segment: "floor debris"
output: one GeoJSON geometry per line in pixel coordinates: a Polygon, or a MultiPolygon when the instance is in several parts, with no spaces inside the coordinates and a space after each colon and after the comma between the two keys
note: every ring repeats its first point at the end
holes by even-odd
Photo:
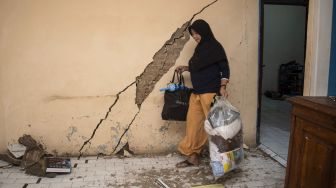
{"type": "Polygon", "coordinates": [[[27,188],[32,187],[47,187],[51,188],[66,187],[83,187],[81,188],[91,187],[160,187],[156,182],[159,177],[165,184],[171,188],[190,188],[198,186],[214,185],[219,184],[223,187],[233,188],[244,187],[252,188],[267,187],[277,188],[284,187],[285,169],[279,164],[259,150],[252,148],[246,152],[246,158],[239,168],[225,175],[220,179],[214,180],[209,163],[210,161],[209,157],[202,158],[200,166],[180,169],[175,167],[176,163],[181,162],[184,158],[178,154],[173,154],[168,157],[168,154],[160,155],[149,154],[145,155],[135,155],[130,158],[126,157],[120,158],[116,156],[102,157],[97,159],[97,156],[83,157],[81,159],[71,158],[72,164],[77,166],[72,168],[72,173],[65,175],[58,175],[52,179],[44,177],[40,178],[35,176],[24,174],[20,168],[16,166],[8,169],[0,169],[0,187],[22,187],[27,184],[27,188]]]}
{"type": "Polygon", "coordinates": [[[194,188],[223,188],[225,187],[221,184],[213,184],[209,185],[205,185],[199,186],[194,186],[194,188]]]}
{"type": "Polygon", "coordinates": [[[127,157],[132,157],[134,154],[134,152],[129,149],[129,146],[128,141],[117,153],[116,151],[116,155],[120,158],[127,157]]]}
{"type": "Polygon", "coordinates": [[[159,177],[156,182],[162,187],[165,188],[169,188],[169,186],[164,183],[159,177]]]}
{"type": "MultiPolygon", "coordinates": [[[[0,154],[0,159],[12,165],[20,166],[24,170],[26,174],[28,174],[40,177],[47,177],[52,178],[56,176],[56,173],[46,173],[46,168],[45,157],[51,157],[52,155],[47,153],[41,144],[34,139],[29,135],[24,134],[23,136],[18,139],[18,143],[13,144],[8,146],[8,152],[4,154],[0,154]]],[[[10,165],[5,166],[9,167],[10,165]]]]}

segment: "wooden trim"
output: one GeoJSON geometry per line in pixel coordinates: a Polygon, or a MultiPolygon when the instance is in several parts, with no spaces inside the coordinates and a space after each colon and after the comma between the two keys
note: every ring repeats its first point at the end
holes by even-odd
{"type": "MultiPolygon", "coordinates": [[[[326,97],[315,97],[317,96],[309,97],[304,97],[301,96],[297,97],[292,97],[288,99],[287,99],[290,103],[308,108],[312,110],[320,112],[321,114],[325,114],[334,117],[336,117],[336,103],[332,101],[331,101],[326,97]]],[[[336,126],[336,125],[332,125],[335,126],[336,126]]]]}

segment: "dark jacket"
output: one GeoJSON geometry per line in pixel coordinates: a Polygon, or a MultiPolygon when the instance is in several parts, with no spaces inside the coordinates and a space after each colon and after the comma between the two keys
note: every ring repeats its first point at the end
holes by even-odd
{"type": "Polygon", "coordinates": [[[190,73],[194,92],[195,94],[212,93],[218,93],[219,91],[220,86],[221,82],[221,79],[229,79],[230,75],[230,71],[229,69],[228,62],[226,61],[221,61],[217,63],[216,63],[204,68],[197,71],[194,71],[190,73]]]}
{"type": "Polygon", "coordinates": [[[201,36],[201,40],[196,47],[193,55],[189,61],[189,69],[194,90],[194,93],[198,94],[207,93],[218,93],[219,91],[221,80],[224,78],[229,79],[230,75],[230,71],[226,54],[224,49],[222,46],[215,38],[208,23],[203,20],[196,20],[193,24],[188,27],[190,35],[192,30],[199,34],[201,36]]]}

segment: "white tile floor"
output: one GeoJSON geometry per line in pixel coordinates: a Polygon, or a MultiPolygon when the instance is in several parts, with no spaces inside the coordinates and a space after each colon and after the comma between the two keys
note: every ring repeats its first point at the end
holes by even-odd
{"type": "MultiPolygon", "coordinates": [[[[72,158],[72,165],[78,164],[72,170],[72,174],[63,175],[59,175],[54,178],[42,178],[25,174],[19,167],[4,168],[0,168],[0,188],[62,188],[111,187],[161,187],[154,182],[159,178],[170,187],[190,187],[202,185],[217,184],[221,184],[227,188],[279,188],[284,186],[285,170],[282,166],[258,150],[252,149],[246,151],[246,156],[242,164],[234,171],[230,172],[220,179],[214,180],[211,171],[208,158],[204,158],[201,165],[196,167],[180,168],[176,168],[174,165],[184,159],[181,156],[176,154],[164,156],[135,156],[131,158],[125,158],[121,159],[117,158],[82,158],[79,160],[72,158]]],[[[4,165],[0,161],[0,166],[4,165]]]]}
{"type": "Polygon", "coordinates": [[[262,99],[261,113],[260,130],[260,140],[262,144],[264,149],[268,149],[275,154],[276,158],[281,158],[280,160],[287,161],[288,150],[290,131],[290,119],[291,105],[288,101],[284,100],[273,100],[264,96],[262,99]]]}

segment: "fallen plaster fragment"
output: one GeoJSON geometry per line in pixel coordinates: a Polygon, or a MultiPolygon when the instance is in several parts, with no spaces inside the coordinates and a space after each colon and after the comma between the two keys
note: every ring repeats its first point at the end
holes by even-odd
{"type": "Polygon", "coordinates": [[[197,15],[201,13],[207,8],[219,0],[216,0],[202,8],[201,10],[193,15],[190,20],[183,24],[181,28],[179,28],[174,32],[169,40],[165,42],[164,46],[157,52],[155,54],[152,61],[139,76],[136,77],[136,81],[133,82],[117,94],[114,103],[110,107],[104,118],[100,120],[89,139],[85,141],[79,151],[80,153],[78,159],[83,155],[82,151],[85,146],[89,143],[94,136],[96,131],[99,127],[102,122],[106,120],[111,110],[118,101],[120,95],[124,92],[131,86],[136,83],[136,95],[135,102],[138,106],[139,109],[128,126],[120,137],[120,138],[112,153],[111,154],[115,153],[116,149],[118,148],[121,141],[124,136],[129,129],[132,124],[139,113],[141,109],[141,105],[148,96],[152,91],[155,85],[170,68],[175,65],[177,59],[186,43],[190,38],[189,32],[186,30],[192,21],[197,15]]]}
{"type": "Polygon", "coordinates": [[[129,145],[128,142],[121,148],[123,149],[121,149],[116,153],[115,153],[119,158],[126,157],[132,157],[134,154],[134,152],[129,149],[129,145]]]}

